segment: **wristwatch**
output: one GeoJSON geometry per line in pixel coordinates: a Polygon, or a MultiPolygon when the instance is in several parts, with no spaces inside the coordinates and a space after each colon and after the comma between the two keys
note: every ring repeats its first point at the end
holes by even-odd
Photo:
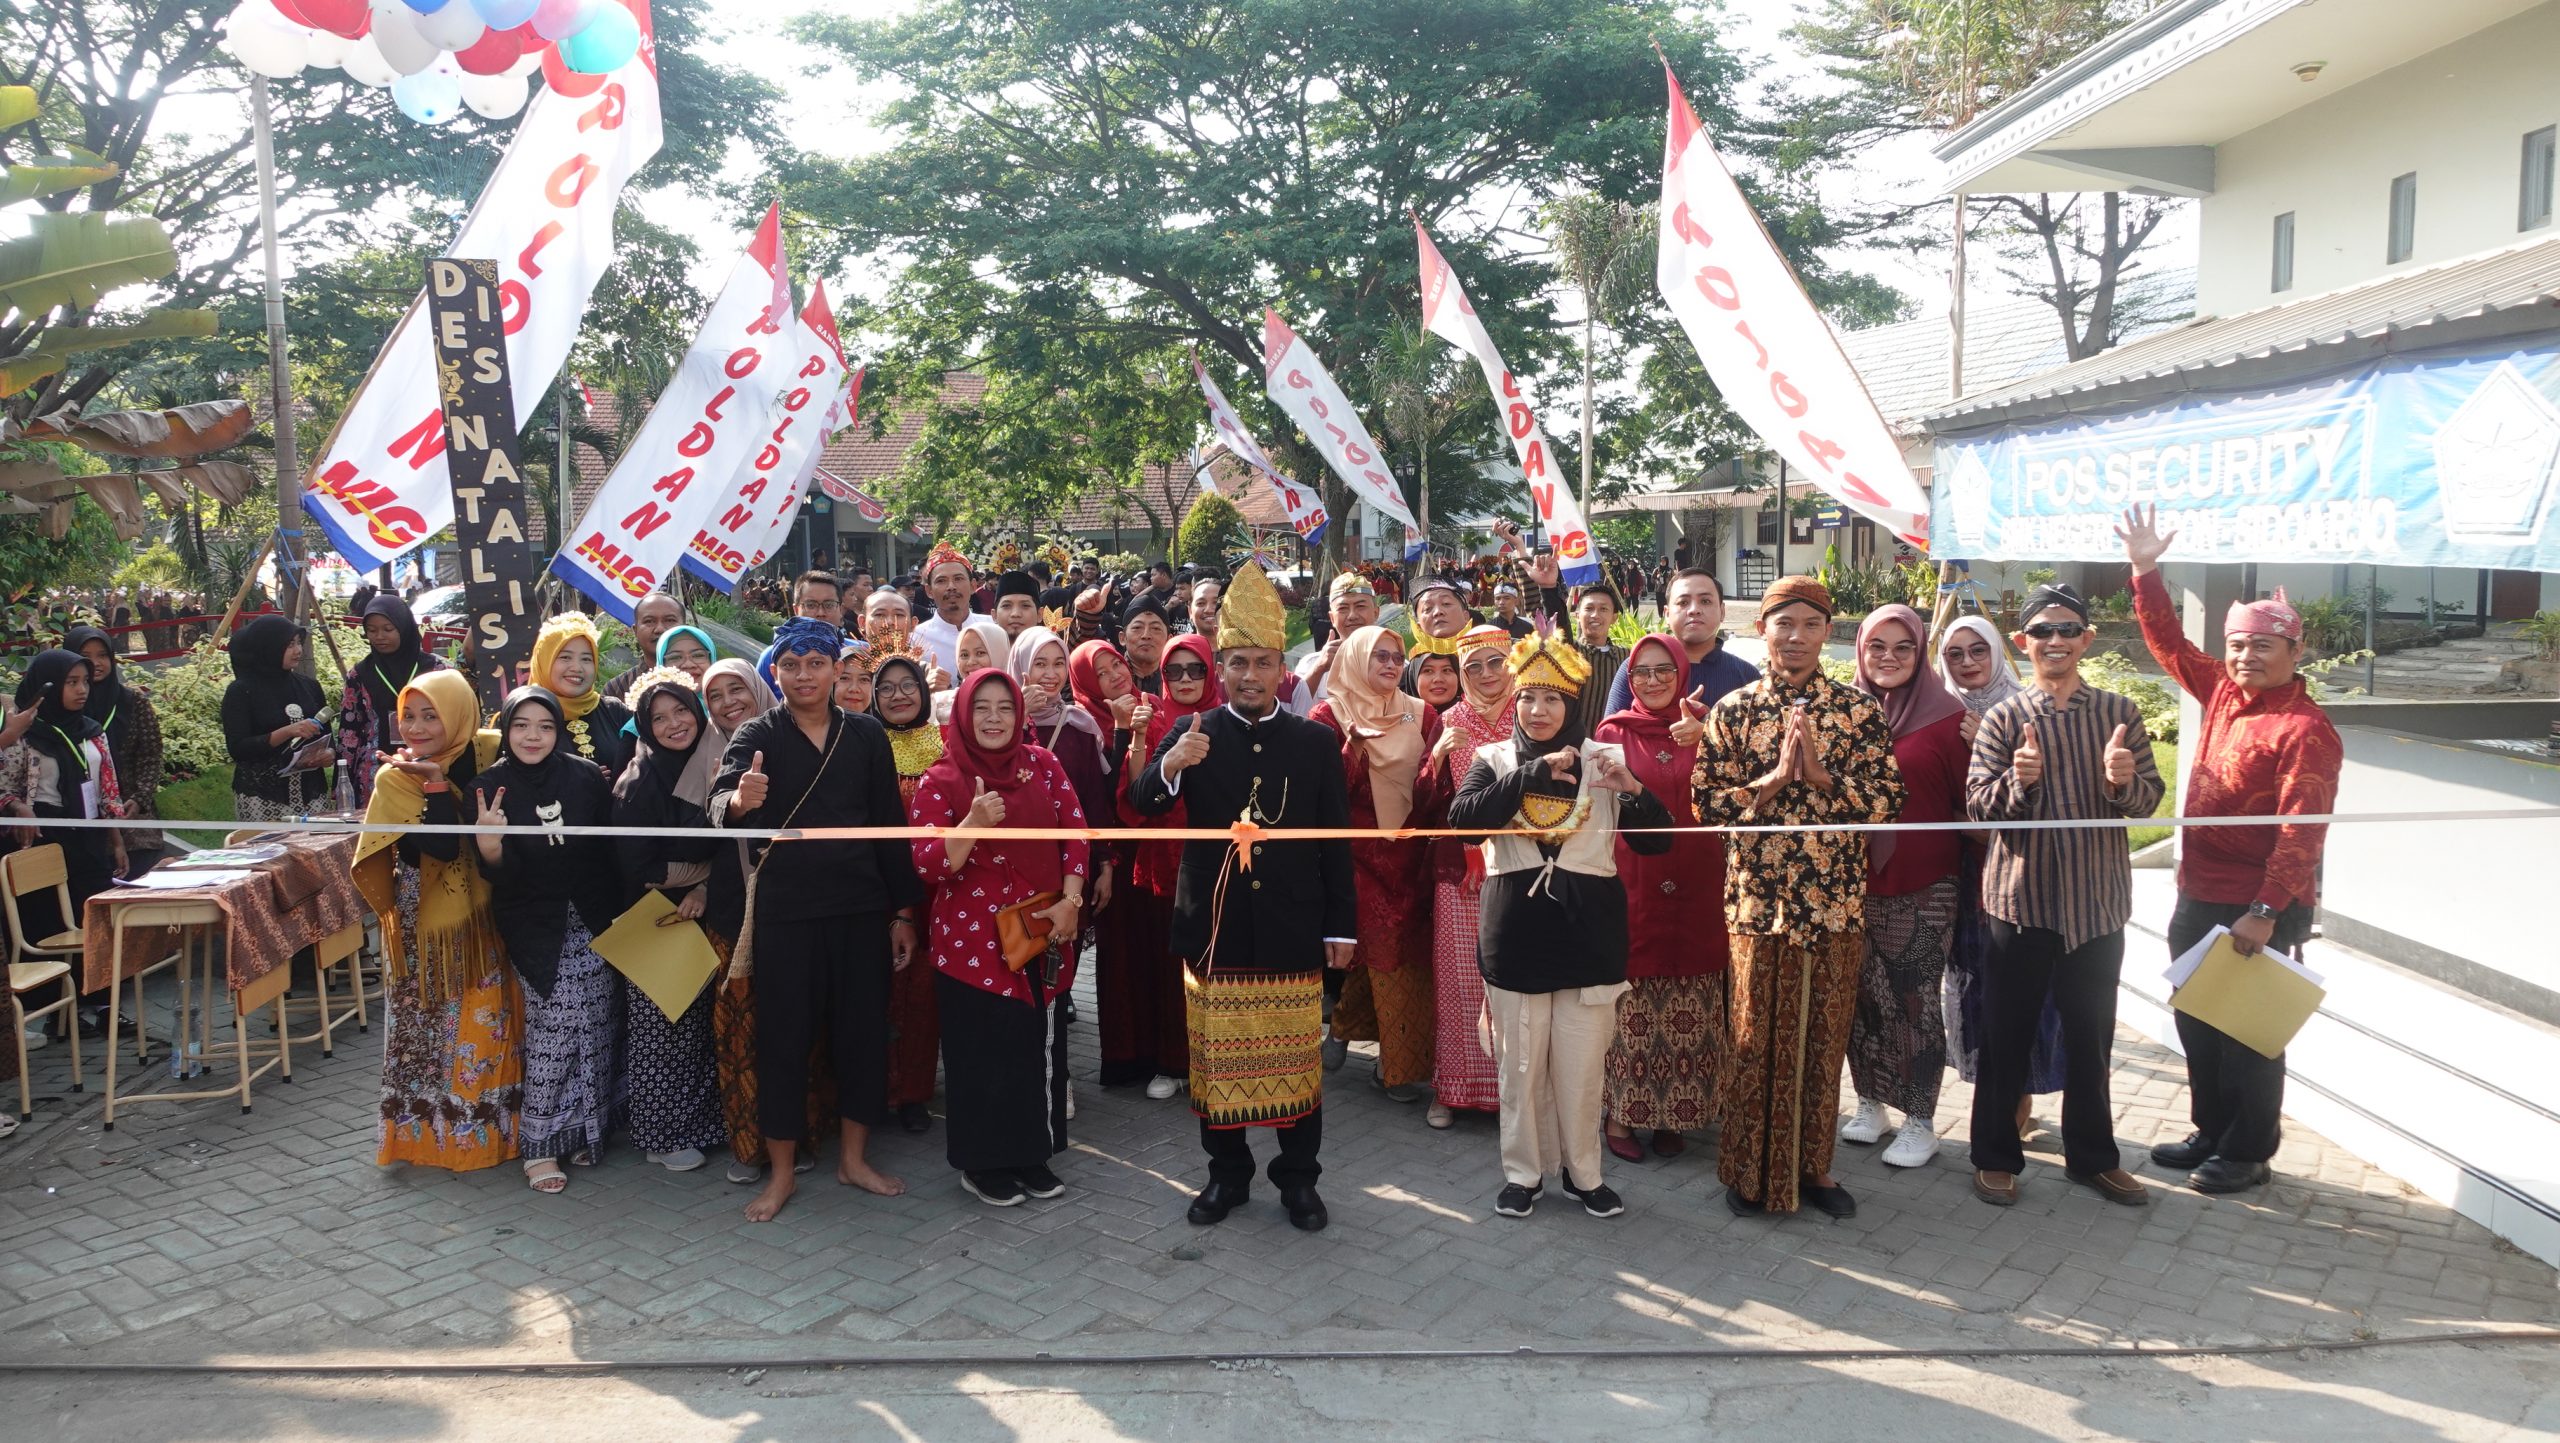
{"type": "Polygon", "coordinates": [[[2273,921],[2278,915],[2278,909],[2262,901],[2248,905],[2247,916],[2273,921]]]}

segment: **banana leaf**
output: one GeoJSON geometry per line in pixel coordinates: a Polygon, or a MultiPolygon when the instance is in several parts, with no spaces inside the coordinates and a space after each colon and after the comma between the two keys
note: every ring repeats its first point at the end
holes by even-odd
{"type": "Polygon", "coordinates": [[[65,368],[71,355],[147,340],[210,337],[217,330],[217,315],[209,309],[151,311],[139,322],[127,325],[51,328],[39,334],[28,351],[0,362],[0,397],[12,395],[65,368]]]}
{"type": "Polygon", "coordinates": [[[119,167],[104,163],[86,163],[62,156],[45,156],[23,163],[7,165],[5,174],[0,174],[0,205],[12,204],[94,184],[115,177],[119,167]]]}
{"type": "Polygon", "coordinates": [[[42,508],[20,497],[9,495],[0,495],[0,516],[21,516],[37,514],[42,508]]]}
{"type": "Polygon", "coordinates": [[[47,377],[63,370],[68,360],[62,355],[44,352],[32,352],[0,361],[0,397],[15,395],[47,377]]]}
{"type": "Polygon", "coordinates": [[[131,541],[140,539],[144,532],[147,518],[133,473],[105,473],[78,477],[76,481],[108,514],[115,533],[120,540],[131,541]]]}
{"type": "MultiPolygon", "coordinates": [[[[239,505],[261,484],[261,475],[243,463],[215,461],[158,470],[120,474],[140,477],[167,499],[169,492],[160,490],[164,482],[190,485],[227,505],[239,505]]],[[[172,506],[184,504],[182,495],[172,506]]]]}
{"type": "Polygon", "coordinates": [[[59,413],[27,425],[24,434],[33,439],[65,439],[97,454],[144,459],[184,459],[222,450],[238,443],[254,427],[255,417],[246,401],[228,399],[196,403],[170,410],[112,412],[78,418],[59,413]]]}
{"type": "Polygon", "coordinates": [[[183,511],[190,498],[185,486],[180,483],[174,470],[155,470],[132,473],[145,485],[174,513],[183,511]]]}
{"type": "Polygon", "coordinates": [[[47,458],[0,462],[0,491],[15,492],[28,490],[60,481],[63,476],[58,464],[47,458]]]}
{"type": "Polygon", "coordinates": [[[0,300],[22,320],[42,316],[58,306],[87,307],[104,293],[171,274],[178,265],[173,246],[162,224],[146,215],[38,212],[26,218],[30,234],[0,244],[0,300]]]}
{"type": "Polygon", "coordinates": [[[34,118],[39,112],[39,101],[35,90],[27,85],[0,86],[0,129],[12,128],[34,118]]]}

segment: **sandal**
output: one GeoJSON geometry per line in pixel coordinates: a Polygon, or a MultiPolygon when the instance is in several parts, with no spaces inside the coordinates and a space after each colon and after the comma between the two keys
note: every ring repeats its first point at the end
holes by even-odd
{"type": "Polygon", "coordinates": [[[1632,1135],[1605,1134],[1606,1149],[1614,1156],[1625,1162],[1634,1163],[1643,1161],[1644,1151],[1632,1135]]]}
{"type": "Polygon", "coordinates": [[[524,1171],[530,1187],[539,1193],[558,1194],[565,1190],[569,1180],[556,1158],[531,1159],[524,1163],[524,1171]]]}

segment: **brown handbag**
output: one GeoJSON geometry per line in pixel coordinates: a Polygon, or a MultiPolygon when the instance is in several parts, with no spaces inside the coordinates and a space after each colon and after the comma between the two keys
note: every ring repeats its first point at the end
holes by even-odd
{"type": "Polygon", "coordinates": [[[1009,969],[1018,972],[1049,949],[1054,923],[1049,917],[1037,915],[1056,905],[1064,894],[1059,891],[1047,891],[997,910],[996,920],[1000,951],[1009,969]]]}

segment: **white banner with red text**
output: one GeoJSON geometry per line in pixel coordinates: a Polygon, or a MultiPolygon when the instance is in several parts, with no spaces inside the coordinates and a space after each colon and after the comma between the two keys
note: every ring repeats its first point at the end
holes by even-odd
{"type": "Polygon", "coordinates": [[[1766,232],[1667,67],[1669,118],[1661,196],[1657,285],[1726,404],[1782,457],[1818,487],[1915,546],[1926,546],[1928,499],[1839,342],[1766,232]]]}
{"type": "Polygon", "coordinates": [[[796,323],[787,308],[786,268],[777,207],[769,210],[753,242],[719,293],[670,383],[553,560],[551,570],[626,623],[637,601],[666,582],[733,476],[751,461],[768,435],[773,413],[800,349],[792,343],[796,323]]]}
{"type": "Polygon", "coordinates": [[[1421,275],[1421,291],[1426,329],[1475,358],[1493,395],[1503,428],[1511,441],[1532,503],[1553,547],[1561,580],[1572,587],[1599,582],[1602,570],[1587,522],[1570,488],[1560,485],[1554,473],[1552,455],[1534,412],[1464,292],[1462,284],[1418,221],[1415,226],[1421,275]]]}
{"type": "MultiPolygon", "coordinates": [[[[1242,422],[1194,353],[1191,364],[1207,405],[1212,430],[1237,460],[1264,476],[1272,487],[1294,531],[1310,546],[1320,543],[1330,518],[1317,493],[1283,476],[1242,422]]],[[[1204,488],[1215,490],[1206,461],[1205,449],[1195,454],[1195,476],[1204,488]]]]}
{"type": "Polygon", "coordinates": [[[724,593],[731,593],[745,571],[762,562],[791,526],[830,431],[829,417],[840,413],[846,366],[834,320],[820,283],[792,326],[794,366],[772,412],[772,425],[695,536],[681,561],[685,569],[724,593]]]}
{"type": "Polygon", "coordinates": [[[1266,307],[1264,323],[1265,377],[1268,395],[1300,428],[1338,477],[1357,495],[1413,533],[1420,529],[1381,453],[1345,395],[1313,353],[1273,308],[1266,307]]]}
{"type": "MultiPolygon", "coordinates": [[[[660,102],[647,0],[619,0],[641,25],[642,43],[635,57],[582,97],[544,88],[535,99],[445,255],[497,258],[509,372],[516,416],[528,417],[567,360],[590,295],[615,258],[613,220],[626,183],[662,145],[660,102]]],[[[353,568],[368,572],[388,564],[452,524],[453,512],[433,351],[422,310],[415,302],[390,335],[305,480],[304,509],[353,568]]]]}

